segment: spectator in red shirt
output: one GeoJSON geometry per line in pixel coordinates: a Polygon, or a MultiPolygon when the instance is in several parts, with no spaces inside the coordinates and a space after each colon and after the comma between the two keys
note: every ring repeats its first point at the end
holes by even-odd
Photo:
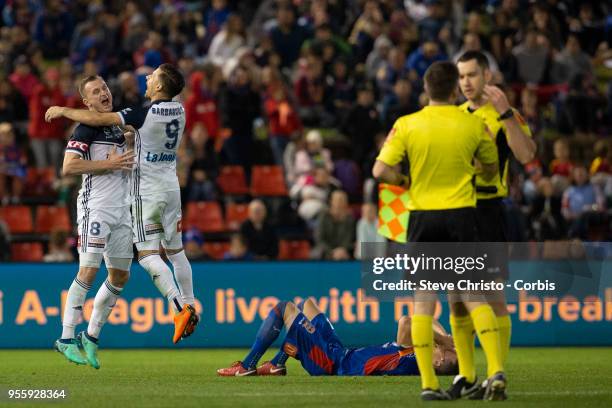
{"type": "Polygon", "coordinates": [[[185,103],[186,119],[186,131],[190,133],[194,126],[199,123],[203,125],[208,133],[208,137],[215,141],[218,134],[219,128],[219,116],[217,108],[217,104],[213,90],[212,84],[214,72],[214,68],[205,73],[198,71],[193,73],[190,78],[190,94],[185,103]]]}
{"type": "Polygon", "coordinates": [[[13,72],[8,78],[13,85],[21,94],[28,104],[36,86],[40,84],[40,82],[37,77],[33,74],[27,58],[23,54],[15,60],[15,68],[13,72]]]}
{"type": "Polygon", "coordinates": [[[274,158],[277,165],[283,165],[284,152],[292,136],[301,130],[302,126],[297,113],[289,101],[285,90],[282,84],[277,84],[271,88],[269,94],[265,100],[265,110],[268,122],[270,143],[274,158]]]}
{"type": "Polygon", "coordinates": [[[13,127],[9,122],[4,122],[0,124],[0,200],[3,205],[10,202],[14,204],[18,202],[22,193],[26,170],[27,159],[25,153],[17,146],[13,127]],[[10,191],[7,190],[7,183],[10,183],[10,191]]]}
{"type": "Polygon", "coordinates": [[[554,143],[553,150],[554,158],[550,164],[551,181],[552,181],[555,188],[555,192],[559,194],[569,187],[571,173],[574,166],[570,159],[570,149],[569,142],[565,139],[559,139],[554,143]]]}
{"type": "Polygon", "coordinates": [[[60,120],[49,123],[45,122],[44,116],[47,109],[52,106],[65,106],[67,102],[59,85],[59,73],[57,69],[53,68],[49,68],[44,75],[44,82],[36,87],[29,104],[29,114],[30,122],[28,128],[28,134],[30,138],[30,143],[35,159],[35,163],[38,168],[42,168],[53,166],[59,167],[61,163],[65,125],[64,121],[60,120]]]}

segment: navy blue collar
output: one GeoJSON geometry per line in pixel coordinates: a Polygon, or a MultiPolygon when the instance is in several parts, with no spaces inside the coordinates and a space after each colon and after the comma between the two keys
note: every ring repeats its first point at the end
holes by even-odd
{"type": "Polygon", "coordinates": [[[151,102],[151,106],[153,106],[153,105],[165,102],[172,102],[172,99],[159,99],[161,100],[157,100],[153,102],[151,102]]]}

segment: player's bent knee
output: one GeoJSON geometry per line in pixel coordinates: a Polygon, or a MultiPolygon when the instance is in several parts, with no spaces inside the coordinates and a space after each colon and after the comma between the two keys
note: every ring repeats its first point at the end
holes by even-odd
{"type": "Polygon", "coordinates": [[[124,287],[130,277],[129,266],[127,270],[122,269],[110,268],[108,269],[109,275],[109,280],[111,284],[115,286],[120,288],[124,287]]]}
{"type": "Polygon", "coordinates": [[[81,266],[78,272],[77,277],[80,281],[85,283],[88,284],[92,284],[96,277],[99,267],[85,267],[81,266]]]}

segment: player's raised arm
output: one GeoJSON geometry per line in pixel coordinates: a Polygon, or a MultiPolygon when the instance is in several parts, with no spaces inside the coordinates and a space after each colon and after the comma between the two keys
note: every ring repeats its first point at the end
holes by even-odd
{"type": "Polygon", "coordinates": [[[500,116],[498,120],[503,121],[506,127],[507,133],[507,139],[508,145],[516,158],[520,163],[525,164],[533,160],[537,149],[536,145],[528,133],[528,128],[521,118],[519,113],[512,109],[504,92],[497,87],[488,85],[484,87],[484,95],[491,103],[500,116]]]}
{"type": "Polygon", "coordinates": [[[69,107],[51,106],[53,107],[48,108],[45,114],[45,119],[48,123],[55,119],[63,117],[73,121],[96,127],[102,126],[123,125],[122,119],[118,113],[110,112],[99,112],[88,110],[67,108],[69,107]]]}

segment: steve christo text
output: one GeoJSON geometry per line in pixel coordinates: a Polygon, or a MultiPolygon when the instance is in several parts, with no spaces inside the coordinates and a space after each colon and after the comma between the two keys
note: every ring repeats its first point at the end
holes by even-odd
{"type": "Polygon", "coordinates": [[[531,282],[520,280],[516,280],[513,282],[502,282],[491,280],[471,280],[465,279],[454,282],[442,282],[423,279],[417,281],[413,281],[404,279],[393,282],[386,282],[380,279],[373,281],[372,288],[376,291],[412,291],[416,290],[431,291],[445,290],[448,291],[458,290],[463,291],[502,291],[509,288],[519,291],[523,290],[528,291],[552,291],[556,290],[556,283],[548,280],[539,280],[531,282]]]}

